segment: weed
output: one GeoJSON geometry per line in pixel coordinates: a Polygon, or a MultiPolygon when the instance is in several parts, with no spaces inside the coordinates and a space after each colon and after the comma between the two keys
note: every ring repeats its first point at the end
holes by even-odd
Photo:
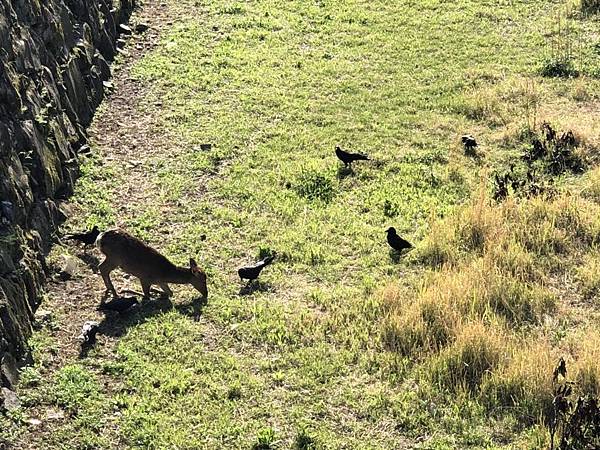
{"type": "Polygon", "coordinates": [[[328,177],[322,173],[311,170],[304,169],[301,173],[296,184],[296,190],[299,195],[311,200],[321,200],[327,203],[334,197],[335,190],[333,181],[328,177]]]}
{"type": "Polygon", "coordinates": [[[580,74],[579,70],[575,67],[575,63],[570,56],[557,57],[555,56],[544,61],[540,69],[540,75],[547,77],[554,77],[575,78],[579,76],[580,74]]]}
{"type": "Polygon", "coordinates": [[[567,380],[568,369],[565,360],[561,358],[559,364],[554,371],[554,389],[551,413],[546,416],[547,425],[550,435],[550,449],[553,450],[557,441],[559,450],[576,449],[597,448],[600,444],[600,399],[594,395],[576,395],[577,385],[567,380]],[[560,380],[557,376],[557,371],[561,375],[560,380]],[[554,438],[560,437],[559,441],[554,438]]]}
{"type": "Polygon", "coordinates": [[[257,435],[257,441],[252,447],[253,450],[269,450],[274,449],[275,437],[275,431],[271,427],[260,429],[257,435]]]}
{"type": "Polygon", "coordinates": [[[230,400],[237,400],[241,398],[242,396],[241,386],[237,385],[233,385],[235,386],[230,386],[227,393],[227,398],[230,400]]]}
{"type": "Polygon", "coordinates": [[[549,38],[550,54],[542,64],[540,70],[541,76],[554,77],[567,77],[571,78],[579,76],[580,72],[576,67],[576,60],[575,47],[578,36],[573,24],[570,4],[565,9],[559,8],[556,14],[556,22],[554,34],[549,38]]]}

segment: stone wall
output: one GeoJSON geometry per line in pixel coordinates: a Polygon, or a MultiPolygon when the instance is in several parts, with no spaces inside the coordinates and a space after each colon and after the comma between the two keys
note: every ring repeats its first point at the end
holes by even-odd
{"type": "Polygon", "coordinates": [[[86,128],[103,97],[104,82],[111,75],[108,63],[114,56],[120,24],[127,21],[136,0],[0,0],[0,385],[10,385],[15,364],[28,357],[27,340],[31,333],[33,315],[41,300],[41,293],[47,271],[43,260],[57,226],[64,218],[56,204],[72,193],[74,181],[78,174],[78,155],[86,150],[86,128]]]}

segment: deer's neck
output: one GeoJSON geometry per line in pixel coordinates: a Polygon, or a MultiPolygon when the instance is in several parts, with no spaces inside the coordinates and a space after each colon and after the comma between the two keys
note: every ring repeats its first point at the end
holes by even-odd
{"type": "Polygon", "coordinates": [[[181,284],[185,284],[189,283],[192,275],[189,269],[187,268],[175,266],[173,265],[168,271],[165,275],[164,280],[166,283],[181,284]]]}

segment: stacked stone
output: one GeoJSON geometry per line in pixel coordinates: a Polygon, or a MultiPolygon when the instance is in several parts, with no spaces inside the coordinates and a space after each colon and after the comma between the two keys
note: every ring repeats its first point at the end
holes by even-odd
{"type": "Polygon", "coordinates": [[[86,148],[86,128],[104,95],[104,82],[111,75],[108,63],[115,55],[119,24],[127,21],[136,0],[0,0],[0,384],[7,386],[14,382],[14,366],[27,357],[27,339],[31,333],[34,312],[39,304],[46,271],[44,258],[57,225],[64,219],[56,203],[72,193],[74,181],[78,174],[78,157],[86,148]]]}

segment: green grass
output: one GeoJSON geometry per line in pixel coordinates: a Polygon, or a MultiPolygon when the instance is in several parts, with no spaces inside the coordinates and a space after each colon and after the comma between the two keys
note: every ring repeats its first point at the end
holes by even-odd
{"type": "MultiPolygon", "coordinates": [[[[418,245],[438,218],[452,215],[479,182],[480,163],[464,157],[457,144],[460,134],[475,131],[491,152],[501,146],[493,139],[498,125],[464,113],[473,110],[474,95],[517,77],[534,77],[546,49],[543,31],[552,25],[559,2],[397,1],[184,1],[168,3],[175,21],[152,52],[133,67],[133,78],[151,87],[140,108],[156,117],[172,152],[167,156],[149,153],[144,162],[150,173],[144,202],[131,204],[122,195],[122,186],[136,184],[116,162],[87,161],[74,198],[79,212],[71,226],[122,224],[182,264],[196,255],[209,274],[210,299],[198,323],[188,316],[189,291],[175,297],[177,308],[146,317],[139,311],[117,345],[115,358],[89,359],[63,367],[48,380],[29,372],[25,389],[34,404],[54,404],[71,412],[51,440],[59,448],[109,448],[117,442],[124,448],[296,448],[300,449],[479,448],[537,448],[541,432],[521,426],[513,416],[489,417],[484,407],[472,398],[435,387],[463,357],[449,353],[432,371],[434,381],[427,383],[419,376],[420,365],[384,347],[382,326],[385,310],[379,290],[387,284],[418,285],[423,268],[412,254],[395,263],[388,251],[384,231],[390,224],[418,245]],[[262,252],[275,250],[280,258],[263,272],[261,289],[242,297],[235,269],[262,252]],[[356,163],[352,174],[343,171],[333,152],[335,144],[368,154],[373,161],[356,163]],[[105,428],[112,428],[110,439],[98,433],[105,428]],[[213,143],[211,150],[199,150],[201,143],[213,143]],[[110,389],[98,382],[98,375],[109,381],[110,389]]],[[[556,101],[572,86],[573,80],[539,80],[543,100],[556,101]]],[[[527,297],[529,289],[514,285],[527,297]]]]}

